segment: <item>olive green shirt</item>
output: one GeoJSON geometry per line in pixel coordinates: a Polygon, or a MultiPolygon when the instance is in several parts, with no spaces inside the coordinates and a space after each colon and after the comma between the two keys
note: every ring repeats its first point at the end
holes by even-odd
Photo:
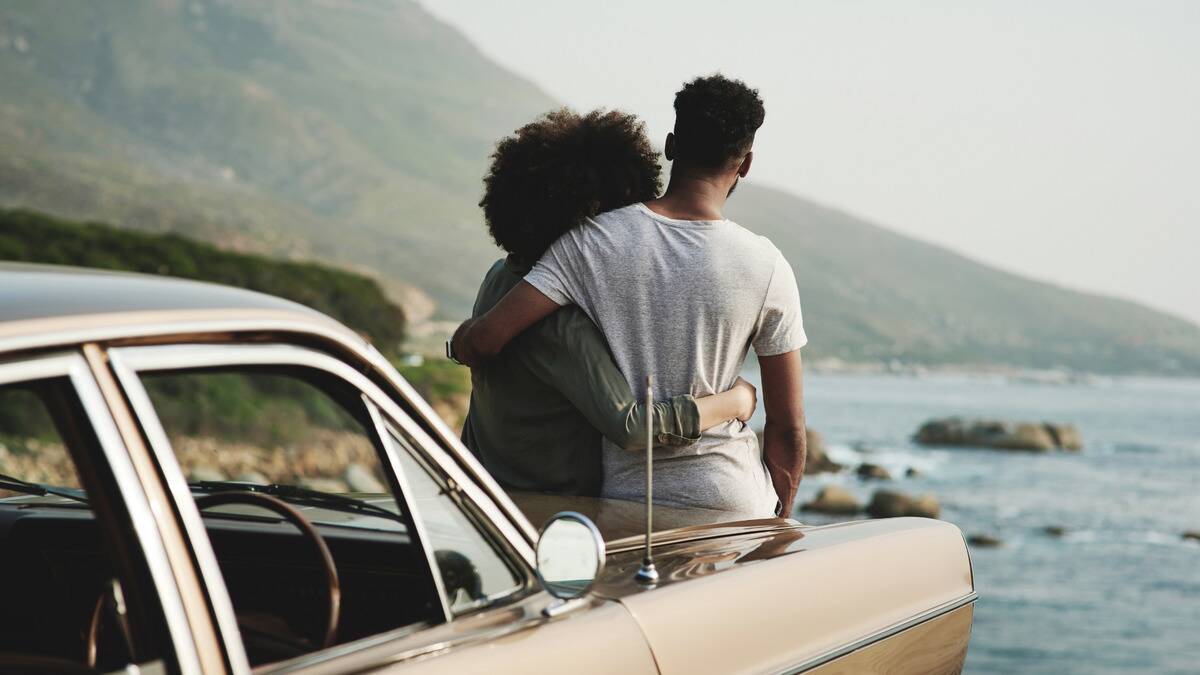
{"type": "MultiPolygon", "coordinates": [[[[581,309],[569,305],[546,317],[513,340],[496,358],[472,370],[472,394],[462,440],[506,489],[597,496],[602,482],[601,436],[632,452],[646,448],[645,405],[636,398],[614,361],[602,333],[581,309]]],[[[692,395],[681,395],[654,405],[655,443],[659,445],[686,445],[700,438],[699,413],[692,395]]],[[[530,271],[510,257],[493,265],[481,285],[472,315],[483,315],[530,271]]]]}

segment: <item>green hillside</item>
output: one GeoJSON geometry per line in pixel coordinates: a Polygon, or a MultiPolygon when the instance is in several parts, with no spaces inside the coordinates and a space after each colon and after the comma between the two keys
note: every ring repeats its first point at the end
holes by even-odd
{"type": "MultiPolygon", "coordinates": [[[[176,232],[229,249],[294,259],[318,259],[370,273],[390,290],[403,284],[425,290],[438,304],[436,318],[460,319],[470,307],[476,285],[497,252],[484,233],[477,203],[487,155],[496,139],[557,104],[537,88],[485,58],[462,35],[407,0],[244,2],[237,0],[129,0],[67,3],[9,0],[0,9],[0,203],[155,232],[176,232]]],[[[1025,280],[796,197],[748,184],[731,203],[731,217],[775,240],[796,269],[802,286],[812,358],[837,357],[852,361],[896,359],[929,364],[1003,364],[1113,372],[1200,373],[1200,328],[1144,307],[1025,280]]]]}
{"type": "Polygon", "coordinates": [[[402,310],[388,301],[376,281],[361,275],[314,263],[282,262],[255,255],[224,251],[206,243],[197,242],[175,235],[158,235],[127,231],[100,224],[71,223],[32,212],[17,210],[0,210],[0,260],[65,265],[166,275],[223,284],[279,296],[316,309],[367,335],[385,353],[395,353],[403,343],[405,322],[402,310]]]}

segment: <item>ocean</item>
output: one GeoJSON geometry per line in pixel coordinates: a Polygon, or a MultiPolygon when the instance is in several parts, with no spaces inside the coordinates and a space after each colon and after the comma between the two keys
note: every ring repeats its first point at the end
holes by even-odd
{"type": "MultiPolygon", "coordinates": [[[[808,425],[822,434],[830,457],[850,468],[839,473],[804,477],[797,503],[811,500],[821,486],[832,482],[848,488],[865,503],[876,488],[885,487],[913,494],[932,493],[942,502],[942,518],[957,525],[966,535],[985,534],[1001,538],[1002,547],[971,549],[978,600],[966,673],[1200,673],[1200,542],[1182,540],[1182,531],[1200,529],[1200,380],[1119,378],[1064,385],[1031,383],[995,376],[886,376],[813,374],[805,378],[808,425]],[[1075,423],[1086,443],[1083,452],[1038,454],[976,449],[924,448],[911,442],[912,433],[927,419],[954,415],[1075,423]],[[895,480],[863,482],[852,470],[861,461],[886,466],[895,480]],[[1052,525],[1066,530],[1056,538],[1043,530],[1052,525]],[[916,467],[919,477],[904,477],[908,467],[916,467]]],[[[809,523],[831,522],[830,518],[800,512],[794,516],[809,523]]],[[[762,410],[753,424],[762,426],[762,410]]]]}

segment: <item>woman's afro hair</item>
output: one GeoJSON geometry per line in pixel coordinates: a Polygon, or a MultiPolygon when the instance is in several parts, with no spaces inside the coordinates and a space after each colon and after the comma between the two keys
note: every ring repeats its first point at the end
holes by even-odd
{"type": "Polygon", "coordinates": [[[582,115],[563,108],[549,113],[517,130],[515,134],[500,141],[492,157],[492,164],[484,179],[484,194],[480,203],[491,235],[498,246],[528,263],[536,261],[559,236],[596,214],[657,197],[661,187],[659,156],[646,136],[644,123],[630,113],[598,110],[582,115]]]}
{"type": "Polygon", "coordinates": [[[750,150],[756,132],[765,119],[764,103],[756,91],[740,80],[730,79],[720,74],[697,78],[687,83],[676,94],[674,102],[676,117],[674,132],[675,137],[675,159],[691,163],[706,168],[722,168],[750,150]]]}

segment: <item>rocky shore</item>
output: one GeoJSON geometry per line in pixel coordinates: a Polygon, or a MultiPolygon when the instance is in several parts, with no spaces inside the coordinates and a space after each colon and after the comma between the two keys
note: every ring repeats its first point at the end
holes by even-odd
{"type": "MultiPolygon", "coordinates": [[[[386,481],[381,471],[375,449],[367,439],[359,434],[315,428],[306,431],[304,443],[265,447],[206,437],[177,436],[170,439],[182,471],[189,481],[214,480],[241,480],[263,484],[270,483],[297,484],[329,492],[387,492],[386,481]]],[[[10,448],[0,445],[0,472],[19,477],[27,481],[67,487],[81,486],[65,448],[60,444],[29,440],[22,448],[10,448]]],[[[0,497],[11,495],[0,490],[0,497]]]]}
{"type": "Polygon", "coordinates": [[[937,498],[931,494],[912,496],[895,490],[879,489],[874,492],[869,502],[864,506],[848,489],[835,485],[828,485],[823,487],[812,501],[802,505],[800,510],[831,515],[856,515],[863,513],[873,518],[912,517],[939,518],[941,507],[937,498]]]}
{"type": "Polygon", "coordinates": [[[975,447],[1036,452],[1046,452],[1054,450],[1079,451],[1083,449],[1083,441],[1080,433],[1074,425],[1045,422],[1029,422],[989,419],[972,419],[957,417],[947,417],[928,421],[919,428],[913,438],[917,443],[930,446],[946,446],[975,447]]]}

